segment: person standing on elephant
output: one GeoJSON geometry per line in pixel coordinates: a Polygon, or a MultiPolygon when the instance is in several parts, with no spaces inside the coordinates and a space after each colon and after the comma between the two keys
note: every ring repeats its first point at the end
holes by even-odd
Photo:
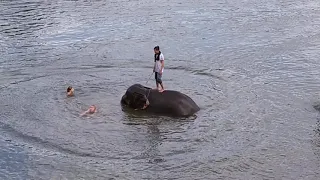
{"type": "Polygon", "coordinates": [[[164,66],[164,57],[163,53],[161,53],[159,46],[155,46],[157,47],[154,47],[154,54],[155,52],[154,59],[154,65],[153,72],[155,72],[155,74],[156,86],[159,91],[159,92],[163,92],[164,90],[162,79],[162,77],[164,66]],[[161,86],[161,90],[159,90],[159,83],[161,86]]]}

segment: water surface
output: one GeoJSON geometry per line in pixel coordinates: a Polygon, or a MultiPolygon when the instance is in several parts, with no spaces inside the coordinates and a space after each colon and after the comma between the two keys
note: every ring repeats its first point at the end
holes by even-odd
{"type": "Polygon", "coordinates": [[[320,35],[320,2],[316,0],[295,1],[291,0],[243,0],[239,1],[211,0],[195,1],[191,0],[151,1],[142,0],[120,1],[23,1],[0,1],[0,100],[0,179],[238,179],[320,179],[320,115],[318,110],[320,75],[319,51],[320,35]],[[119,102],[127,87],[135,83],[155,87],[154,80],[147,81],[152,72],[153,48],[156,44],[160,46],[165,58],[164,84],[166,88],[180,91],[192,97],[201,108],[196,119],[175,119],[167,117],[154,117],[136,116],[122,111],[119,102]],[[80,113],[92,104],[98,106],[98,113],[88,117],[79,117],[80,113]],[[75,97],[66,98],[65,92],[69,84],[75,88],[75,97]]]}

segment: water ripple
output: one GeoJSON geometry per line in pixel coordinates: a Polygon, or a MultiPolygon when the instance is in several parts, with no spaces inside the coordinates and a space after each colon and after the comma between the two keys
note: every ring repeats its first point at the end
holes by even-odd
{"type": "Polygon", "coordinates": [[[209,1],[177,0],[158,2],[140,0],[130,1],[75,1],[61,0],[53,2],[40,0],[34,1],[0,1],[0,51],[1,93],[0,116],[2,157],[12,157],[0,162],[0,177],[6,179],[25,179],[27,171],[29,179],[242,179],[319,179],[319,109],[318,86],[320,82],[318,54],[319,45],[319,16],[320,2],[315,0],[287,1],[250,0],[244,1],[209,1]],[[153,48],[158,44],[165,57],[165,68],[163,78],[165,88],[181,91],[194,99],[201,109],[195,116],[183,119],[150,116],[122,111],[119,102],[127,87],[136,82],[151,87],[155,86],[153,77],[149,80],[153,64],[153,48]],[[85,117],[78,116],[92,104],[98,106],[98,113],[85,117]],[[75,88],[75,96],[67,99],[65,90],[70,85],[75,88]]]}

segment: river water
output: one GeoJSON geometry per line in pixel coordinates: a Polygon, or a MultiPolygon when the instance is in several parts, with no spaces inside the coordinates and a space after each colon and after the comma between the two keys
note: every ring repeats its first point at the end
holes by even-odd
{"type": "Polygon", "coordinates": [[[317,107],[320,103],[320,63],[319,59],[320,37],[320,0],[235,0],[178,0],[70,1],[65,0],[47,1],[41,0],[29,1],[25,0],[15,1],[2,0],[0,4],[0,103],[0,179],[211,179],[320,179],[320,114],[317,107]],[[127,87],[137,82],[154,88],[154,79],[147,81],[152,72],[153,58],[153,48],[158,44],[165,57],[165,68],[163,78],[165,88],[180,91],[190,96],[201,108],[196,118],[176,119],[165,117],[149,117],[135,115],[121,111],[120,100],[127,87]],[[98,107],[98,112],[91,116],[79,117],[92,103],[98,107]],[[65,92],[69,84],[75,88],[75,97],[67,98],[65,92]]]}

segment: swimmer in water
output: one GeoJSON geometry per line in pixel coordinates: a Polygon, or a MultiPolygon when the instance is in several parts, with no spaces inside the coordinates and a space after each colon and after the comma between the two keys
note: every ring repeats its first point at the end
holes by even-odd
{"type": "Polygon", "coordinates": [[[74,94],[74,90],[70,85],[67,89],[67,96],[73,96],[74,94]]]}
{"type": "Polygon", "coordinates": [[[87,114],[92,114],[98,111],[97,110],[97,109],[95,105],[91,105],[88,110],[87,110],[80,115],[81,116],[83,116],[87,114]]]}

